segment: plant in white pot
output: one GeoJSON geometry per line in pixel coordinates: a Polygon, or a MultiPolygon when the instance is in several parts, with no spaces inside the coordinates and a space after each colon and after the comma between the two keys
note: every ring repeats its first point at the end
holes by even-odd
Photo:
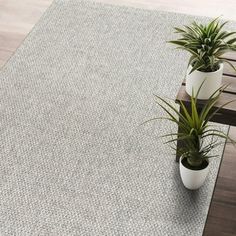
{"type": "Polygon", "coordinates": [[[232,32],[224,31],[223,28],[227,22],[221,23],[219,22],[218,17],[208,24],[204,25],[193,22],[191,25],[180,28],[175,27],[175,33],[179,34],[180,38],[176,40],[169,41],[169,42],[178,46],[177,49],[181,49],[188,52],[192,55],[189,60],[187,72],[186,77],[186,91],[190,96],[194,95],[195,96],[201,85],[205,80],[201,90],[198,95],[198,99],[208,99],[215,91],[221,87],[222,82],[223,66],[223,62],[227,63],[235,69],[233,65],[228,61],[226,59],[222,59],[221,56],[225,53],[229,51],[236,51],[236,38],[233,37],[236,32],[232,32]]]}
{"type": "MultiPolygon", "coordinates": [[[[223,107],[230,103],[229,101],[216,110],[213,109],[214,105],[216,104],[221,93],[220,88],[212,94],[209,100],[208,99],[200,112],[197,106],[197,98],[200,88],[195,97],[191,96],[191,108],[189,109],[180,101],[180,105],[183,112],[181,113],[172,105],[161,97],[156,96],[156,102],[166,113],[168,117],[158,117],[151,120],[160,119],[165,119],[178,125],[181,129],[181,133],[171,133],[163,136],[171,138],[165,143],[172,143],[181,140],[182,142],[182,147],[179,151],[181,155],[180,162],[180,173],[182,181],[185,187],[192,190],[200,188],[203,184],[207,176],[209,169],[209,159],[216,156],[212,154],[212,150],[223,142],[218,140],[221,138],[226,139],[230,142],[236,143],[228,135],[209,124],[210,119],[223,107]]],[[[177,149],[176,145],[174,148],[177,149]]]]}

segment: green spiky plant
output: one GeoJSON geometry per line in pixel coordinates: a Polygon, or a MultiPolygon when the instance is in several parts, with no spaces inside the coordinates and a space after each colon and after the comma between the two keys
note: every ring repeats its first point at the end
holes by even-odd
{"type": "MultiPolygon", "coordinates": [[[[164,110],[168,117],[157,117],[150,120],[165,119],[172,122],[176,124],[181,128],[181,132],[176,133],[172,133],[162,136],[171,138],[166,143],[174,143],[180,139],[183,143],[182,148],[178,150],[180,155],[182,155],[187,159],[187,163],[193,168],[190,169],[198,169],[202,166],[204,161],[208,159],[217,156],[210,154],[211,150],[221,144],[223,142],[218,141],[218,138],[222,138],[228,140],[229,142],[236,143],[228,135],[209,124],[210,119],[214,117],[218,111],[228,104],[236,100],[228,102],[224,104],[218,108],[214,110],[213,107],[217,102],[222,91],[226,87],[222,86],[221,88],[216,91],[204,105],[200,112],[198,109],[197,104],[197,97],[191,97],[190,103],[191,109],[187,109],[186,105],[180,101],[180,107],[182,111],[181,113],[173,106],[161,97],[155,95],[157,104],[164,110]],[[215,97],[213,96],[219,92],[219,94],[215,97]]],[[[177,150],[176,145],[173,149],[177,150]]],[[[201,88],[201,86],[197,94],[197,96],[201,88]]]]}
{"type": "Polygon", "coordinates": [[[224,62],[228,63],[231,67],[235,69],[235,68],[230,62],[225,59],[222,59],[221,56],[225,53],[229,51],[236,51],[236,38],[232,36],[235,36],[236,32],[229,32],[222,29],[228,22],[221,23],[218,17],[206,25],[199,24],[194,22],[189,26],[186,25],[182,28],[175,27],[175,33],[179,34],[180,38],[176,40],[172,40],[168,42],[178,46],[177,49],[181,49],[188,52],[192,55],[189,60],[189,65],[193,66],[190,72],[191,73],[196,70],[204,72],[213,72],[219,70],[220,63],[224,62]]]}

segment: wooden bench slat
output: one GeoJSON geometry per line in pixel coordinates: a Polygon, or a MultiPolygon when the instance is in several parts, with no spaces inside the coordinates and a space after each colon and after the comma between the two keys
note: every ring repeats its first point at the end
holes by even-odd
{"type": "Polygon", "coordinates": [[[225,92],[232,93],[232,94],[236,94],[236,78],[229,76],[223,76],[222,80],[222,84],[227,84],[228,86],[225,90],[225,92]]]}
{"type": "MultiPolygon", "coordinates": [[[[234,77],[236,77],[236,72],[228,63],[224,63],[224,67],[223,74],[226,75],[234,77]]],[[[236,69],[236,61],[230,61],[230,62],[236,69]]]]}
{"type": "Polygon", "coordinates": [[[232,52],[225,53],[222,57],[223,58],[228,59],[226,60],[236,61],[236,54],[233,50],[232,52]]]}
{"type": "MultiPolygon", "coordinates": [[[[220,112],[222,114],[226,114],[232,117],[235,121],[236,124],[236,101],[235,101],[222,108],[220,112]]],[[[190,96],[186,93],[184,84],[182,85],[180,89],[176,98],[176,102],[182,101],[186,104],[190,104],[190,96]]],[[[217,108],[218,107],[228,102],[236,99],[235,95],[230,93],[227,93],[223,92],[220,97],[219,101],[216,104],[217,108]]],[[[202,107],[205,103],[207,101],[203,100],[198,100],[198,103],[199,107],[202,107]]]]}

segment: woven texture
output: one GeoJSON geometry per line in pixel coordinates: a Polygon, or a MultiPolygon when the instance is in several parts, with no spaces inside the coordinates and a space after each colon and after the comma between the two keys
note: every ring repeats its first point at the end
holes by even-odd
{"type": "MultiPolygon", "coordinates": [[[[145,120],[163,114],[153,101],[153,93],[174,99],[184,75],[187,63],[187,55],[166,44],[166,40],[173,39],[172,28],[194,20],[206,21],[206,19],[175,14],[113,6],[75,0],[67,1],[56,0],[52,5],[21,46],[0,73],[0,195],[0,235],[136,235],[189,235],[197,236],[202,234],[217,174],[220,158],[212,161],[210,174],[205,184],[200,190],[193,192],[186,190],[181,183],[178,167],[171,149],[158,136],[177,129],[166,121],[160,121],[139,126],[145,120]]],[[[222,154],[222,147],[215,151],[222,154]]]]}

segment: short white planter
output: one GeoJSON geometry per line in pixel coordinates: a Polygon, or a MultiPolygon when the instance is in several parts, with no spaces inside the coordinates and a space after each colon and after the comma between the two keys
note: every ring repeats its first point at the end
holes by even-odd
{"type": "MultiPolygon", "coordinates": [[[[209,98],[215,91],[221,87],[222,83],[223,67],[223,62],[222,64],[221,62],[220,67],[217,71],[213,72],[203,72],[196,70],[189,74],[192,68],[190,65],[188,69],[187,68],[186,83],[186,91],[191,97],[193,92],[194,96],[196,96],[196,94],[200,87],[202,83],[204,83],[203,84],[199,93],[198,98],[199,99],[205,99],[203,100],[209,99],[209,98]]],[[[215,97],[217,94],[216,92],[215,97]]]]}
{"type": "Polygon", "coordinates": [[[207,167],[201,170],[192,170],[185,167],[182,163],[182,161],[183,157],[181,155],[180,162],[180,175],[183,183],[186,188],[191,190],[195,190],[199,188],[203,185],[206,178],[208,174],[209,170],[209,161],[207,167]]]}

